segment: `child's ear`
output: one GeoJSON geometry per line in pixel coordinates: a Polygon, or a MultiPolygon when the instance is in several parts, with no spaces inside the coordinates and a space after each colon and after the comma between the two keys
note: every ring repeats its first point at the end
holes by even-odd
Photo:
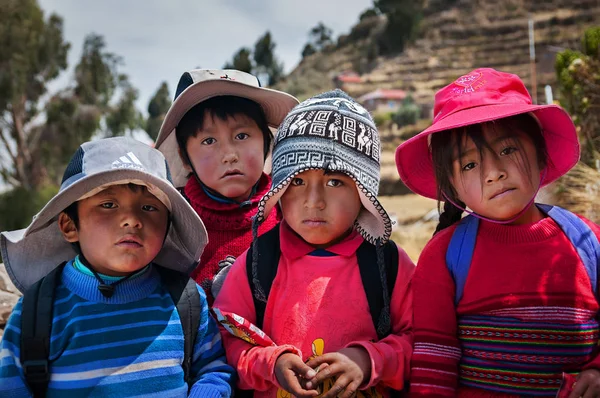
{"type": "Polygon", "coordinates": [[[66,241],[72,243],[78,242],[78,231],[76,226],[73,221],[66,213],[62,212],[58,218],[58,225],[66,241]]]}
{"type": "Polygon", "coordinates": [[[193,171],[190,164],[189,165],[188,160],[189,158],[183,154],[180,147],[178,147],[178,153],[183,165],[185,170],[189,173],[193,173],[193,171]]]}

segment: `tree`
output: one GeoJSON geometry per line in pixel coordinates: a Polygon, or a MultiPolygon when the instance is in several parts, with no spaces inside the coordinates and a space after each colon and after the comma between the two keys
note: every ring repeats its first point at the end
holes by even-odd
{"type": "Polygon", "coordinates": [[[251,50],[245,47],[243,47],[235,54],[231,63],[227,63],[224,67],[224,69],[235,69],[249,73],[251,73],[253,68],[251,57],[251,50]]]}
{"type": "Polygon", "coordinates": [[[124,135],[128,132],[132,132],[139,128],[143,128],[144,124],[143,117],[134,104],[138,98],[138,90],[133,87],[129,81],[126,75],[119,75],[119,87],[121,91],[121,95],[116,104],[108,109],[106,116],[106,135],[111,137],[124,135]]]}
{"type": "Polygon", "coordinates": [[[596,161],[600,159],[599,153],[600,143],[600,59],[599,55],[600,41],[600,26],[586,30],[582,42],[582,51],[566,50],[557,54],[555,66],[561,93],[561,105],[570,113],[579,129],[580,139],[582,143],[582,161],[593,167],[597,167],[596,161]]]}
{"type": "Polygon", "coordinates": [[[367,19],[374,17],[378,15],[377,10],[373,8],[368,8],[360,14],[359,18],[359,22],[361,22],[367,19]]]}
{"type": "Polygon", "coordinates": [[[3,159],[7,154],[10,161],[0,165],[0,171],[3,181],[14,186],[22,186],[29,190],[34,189],[43,183],[44,173],[38,152],[43,129],[29,127],[38,113],[38,102],[47,89],[47,84],[56,78],[67,65],[67,54],[70,45],[63,39],[63,20],[54,13],[46,20],[36,0],[4,0],[0,17],[0,36],[2,40],[0,47],[0,113],[1,117],[0,136],[1,145],[0,149],[3,159]]]}
{"type": "Polygon", "coordinates": [[[47,90],[47,84],[58,76],[67,66],[67,55],[70,45],[63,40],[63,23],[61,18],[53,14],[46,20],[36,0],[6,0],[6,7],[0,15],[0,35],[4,43],[0,46],[0,164],[0,177],[5,184],[34,192],[47,184],[58,184],[67,161],[75,150],[82,142],[87,141],[102,127],[106,136],[119,135],[135,127],[140,118],[134,104],[138,92],[128,83],[127,76],[119,75],[117,68],[121,61],[120,57],[106,51],[103,36],[92,34],[86,37],[81,58],[75,69],[75,80],[71,86],[49,97],[42,110],[38,110],[40,100],[47,90]],[[114,101],[116,93],[121,93],[120,100],[114,101]]]}
{"type": "Polygon", "coordinates": [[[263,36],[259,38],[255,44],[253,56],[255,63],[255,69],[258,74],[264,73],[268,75],[269,81],[269,85],[275,84],[283,76],[283,66],[277,59],[274,52],[276,45],[272,40],[271,34],[268,30],[263,36]]]}
{"type": "Polygon", "coordinates": [[[148,105],[148,112],[149,116],[146,122],[145,130],[152,139],[156,140],[165,116],[169,109],[171,104],[170,93],[166,82],[162,82],[162,84],[151,99],[148,105]]]}
{"type": "Polygon", "coordinates": [[[138,92],[130,83],[127,76],[119,73],[118,67],[123,64],[122,58],[105,50],[106,46],[103,36],[92,33],[85,37],[82,56],[75,70],[75,78],[76,82],[75,95],[82,104],[97,107],[100,114],[105,116],[105,136],[118,136],[142,126],[141,115],[134,105],[138,97],[138,92]],[[120,93],[120,98],[112,105],[116,93],[120,93]]]}
{"type": "Polygon", "coordinates": [[[313,45],[309,43],[307,43],[303,49],[302,54],[301,54],[303,59],[304,58],[313,54],[317,52],[313,45]]]}
{"type": "Polygon", "coordinates": [[[304,58],[317,52],[322,51],[328,46],[333,45],[332,34],[332,30],[326,26],[321,22],[320,22],[309,31],[309,41],[304,47],[302,51],[302,57],[304,58]]]}
{"type": "Polygon", "coordinates": [[[315,27],[313,27],[309,33],[309,43],[311,43],[317,51],[321,51],[329,45],[333,44],[332,37],[333,33],[331,29],[327,27],[320,21],[315,27]]]}
{"type": "Polygon", "coordinates": [[[386,15],[387,19],[387,25],[379,41],[380,52],[383,54],[399,52],[403,51],[407,42],[413,38],[419,26],[422,16],[423,0],[374,0],[374,7],[381,13],[386,15]]]}

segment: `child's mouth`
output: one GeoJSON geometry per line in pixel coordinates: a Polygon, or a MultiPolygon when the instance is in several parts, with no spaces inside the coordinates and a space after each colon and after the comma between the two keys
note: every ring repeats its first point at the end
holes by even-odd
{"type": "Polygon", "coordinates": [[[511,189],[506,189],[494,194],[491,198],[491,199],[495,199],[500,198],[514,191],[515,189],[513,188],[509,188],[511,189]]]}
{"type": "Polygon", "coordinates": [[[303,220],[303,224],[314,227],[321,226],[327,223],[325,222],[327,221],[320,219],[306,219],[308,220],[303,220]]]}
{"type": "Polygon", "coordinates": [[[132,238],[128,237],[120,240],[117,244],[118,246],[128,248],[138,248],[143,247],[143,246],[139,238],[132,238]]]}
{"type": "Polygon", "coordinates": [[[233,177],[240,176],[244,175],[238,170],[230,170],[232,171],[227,171],[223,176],[222,178],[233,177]]]}

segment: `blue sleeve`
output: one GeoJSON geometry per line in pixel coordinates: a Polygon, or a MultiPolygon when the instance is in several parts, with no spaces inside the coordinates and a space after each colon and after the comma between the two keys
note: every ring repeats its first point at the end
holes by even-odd
{"type": "Polygon", "coordinates": [[[25,382],[24,375],[20,362],[21,313],[22,307],[22,298],[20,298],[14,308],[5,328],[3,337],[0,343],[0,396],[4,398],[19,397],[30,397],[31,395],[25,382]]]}
{"type": "Polygon", "coordinates": [[[190,379],[194,381],[189,393],[189,397],[215,398],[228,397],[232,396],[233,390],[235,383],[235,372],[233,368],[226,363],[225,351],[223,347],[219,330],[217,326],[216,322],[210,314],[205,294],[202,288],[198,286],[201,303],[201,312],[200,323],[197,338],[195,343],[190,374],[190,379]]]}

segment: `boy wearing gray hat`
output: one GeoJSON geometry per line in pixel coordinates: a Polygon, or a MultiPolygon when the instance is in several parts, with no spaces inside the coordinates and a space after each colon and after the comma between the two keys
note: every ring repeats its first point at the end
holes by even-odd
{"type": "Polygon", "coordinates": [[[344,92],[337,90],[319,95],[300,103],[286,116],[277,133],[273,153],[273,186],[260,202],[253,229],[255,237],[251,248],[236,260],[213,307],[219,314],[232,314],[233,319],[248,321],[264,331],[274,343],[254,346],[222,328],[228,361],[237,367],[240,390],[253,390],[254,397],[279,397],[283,396],[312,397],[322,393],[324,397],[389,397],[393,390],[402,390],[408,373],[412,347],[412,299],[408,285],[414,266],[404,251],[390,241],[391,220],[377,199],[380,173],[380,143],[377,130],[369,113],[344,92]],[[278,202],[284,219],[276,228],[257,238],[258,226],[278,202]]]}
{"type": "Polygon", "coordinates": [[[119,137],[84,143],[73,156],[64,174],[60,190],[35,217],[27,229],[1,233],[0,246],[7,271],[13,282],[25,294],[12,311],[0,347],[0,395],[5,396],[165,396],[230,397],[234,370],[227,365],[216,324],[209,314],[205,293],[188,276],[198,261],[208,240],[202,221],[172,185],[166,161],[159,151],[130,138],[119,137]]]}

